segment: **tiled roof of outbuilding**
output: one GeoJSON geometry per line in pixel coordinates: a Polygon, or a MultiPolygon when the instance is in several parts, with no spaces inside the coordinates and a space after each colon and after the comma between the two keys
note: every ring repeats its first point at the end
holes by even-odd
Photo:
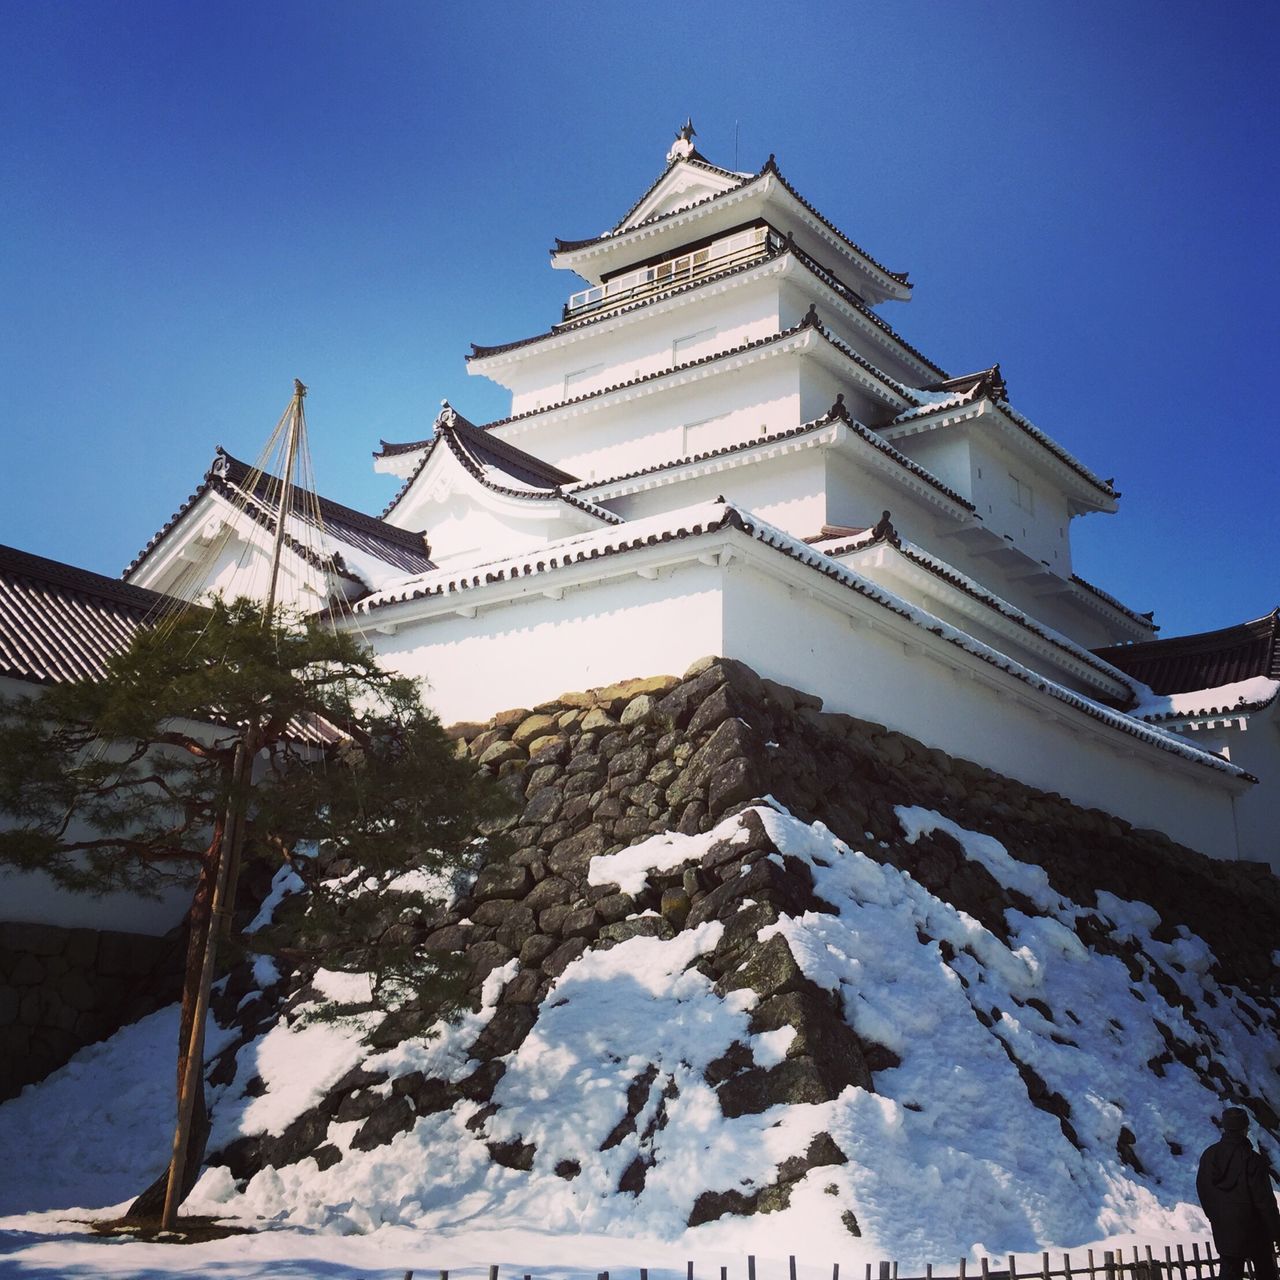
{"type": "Polygon", "coordinates": [[[1280,607],[1261,618],[1213,631],[1095,650],[1098,656],[1143,682],[1158,694],[1174,694],[1214,688],[1257,677],[1280,679],[1280,607]]]}
{"type": "Polygon", "coordinates": [[[181,604],[170,597],[79,568],[7,546],[0,546],[0,675],[43,685],[102,677],[108,658],[125,647],[139,628],[181,604]]]}

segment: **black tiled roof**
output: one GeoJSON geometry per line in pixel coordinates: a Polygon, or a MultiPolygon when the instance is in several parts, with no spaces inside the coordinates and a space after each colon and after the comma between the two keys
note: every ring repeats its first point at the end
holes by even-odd
{"type": "Polygon", "coordinates": [[[448,407],[446,402],[446,411],[437,420],[435,437],[423,442],[424,452],[414,469],[384,511],[384,517],[405,497],[437,447],[443,443],[474,478],[491,491],[507,496],[532,500],[559,500],[595,516],[606,523],[620,523],[620,516],[563,490],[563,485],[577,482],[577,478],[494,436],[489,436],[448,407]],[[518,488],[497,483],[484,469],[486,465],[494,467],[522,484],[536,486],[532,488],[518,488]]]}
{"type": "Polygon", "coordinates": [[[1161,628],[1153,622],[1153,612],[1140,613],[1126,605],[1113,596],[1073,572],[1071,581],[1097,599],[1102,601],[1120,613],[1143,625],[1153,633],[1161,628]]]}
{"type": "Polygon", "coordinates": [[[557,411],[572,405],[668,377],[687,370],[782,342],[808,329],[814,330],[835,349],[873,375],[877,381],[901,399],[914,406],[919,403],[911,391],[890,377],[865,358],[829,333],[818,319],[815,307],[811,307],[810,312],[798,323],[784,330],[668,368],[658,370],[537,408],[527,410],[484,424],[483,429],[487,431],[518,421],[557,411]]]}
{"type": "Polygon", "coordinates": [[[1280,680],[1280,607],[1262,618],[1213,631],[1094,650],[1102,659],[1134,676],[1159,694],[1168,695],[1213,688],[1260,676],[1280,680]]]}
{"type": "MultiPolygon", "coordinates": [[[[310,500],[293,513],[306,520],[306,508],[316,503],[326,528],[337,538],[407,573],[425,572],[432,567],[423,533],[397,528],[380,519],[306,490],[296,491],[310,500]]],[[[253,468],[218,447],[215,460],[202,482],[124,571],[124,578],[131,576],[204,494],[212,490],[233,502],[249,498],[248,514],[259,523],[274,530],[280,486],[279,478],[261,472],[251,495],[246,486],[253,468]]],[[[323,562],[313,551],[287,536],[285,542],[295,553],[322,569],[333,568],[351,578],[343,568],[323,562]]]]}
{"type": "MultiPolygon", "coordinates": [[[[468,452],[481,463],[496,467],[522,482],[549,488],[577,483],[578,478],[495,436],[490,435],[451,408],[446,401],[446,408],[452,416],[447,424],[468,452]]],[[[374,458],[396,456],[430,447],[438,434],[418,441],[398,444],[381,441],[381,450],[374,453],[374,458]]],[[[438,419],[437,433],[441,424],[438,419]]]]}
{"type": "Polygon", "coordinates": [[[0,545],[0,675],[43,685],[102,677],[108,659],[125,647],[140,628],[181,604],[170,597],[79,568],[10,547],[0,545]]]}
{"type": "Polygon", "coordinates": [[[886,276],[910,288],[908,273],[891,271],[853,241],[803,197],[783,176],[777,166],[775,157],[771,154],[766,163],[755,177],[744,181],[735,186],[674,211],[656,216],[624,230],[616,228],[605,234],[580,240],[564,240],[557,238],[552,253],[575,251],[622,236],[644,227],[649,227],[735,193],[771,174],[798,203],[857,254],[886,276]]]}
{"type": "MultiPolygon", "coordinates": [[[[484,358],[546,341],[563,334],[642,309],[653,303],[691,292],[733,276],[745,273],[767,262],[789,253],[803,266],[901,347],[937,374],[945,376],[945,370],[904,339],[853,290],[831,271],[793,243],[783,240],[781,244],[770,247],[765,255],[675,287],[660,294],[651,296],[599,313],[560,323],[541,333],[504,343],[485,345],[471,343],[471,352],[464,357],[468,361],[484,358]]],[[[384,455],[420,446],[387,446],[384,441],[384,455]]]]}

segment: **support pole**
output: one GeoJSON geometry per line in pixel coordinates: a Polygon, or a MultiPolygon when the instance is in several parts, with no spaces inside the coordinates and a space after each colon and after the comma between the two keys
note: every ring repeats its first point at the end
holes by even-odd
{"type": "MultiPolygon", "coordinates": [[[[216,958],[220,917],[224,910],[230,862],[227,835],[243,822],[243,798],[233,789],[228,806],[228,815],[217,853],[217,868],[201,969],[178,1101],[178,1113],[161,1224],[163,1230],[172,1231],[182,1197],[182,1186],[196,1091],[203,1089],[203,1055],[205,1026],[216,958]]],[[[244,758],[250,758],[249,744],[243,739],[237,744],[233,764],[233,779],[242,773],[244,758]]]]}

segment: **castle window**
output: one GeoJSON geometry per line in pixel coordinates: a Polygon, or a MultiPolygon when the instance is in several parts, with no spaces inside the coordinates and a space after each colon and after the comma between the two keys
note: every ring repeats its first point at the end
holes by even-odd
{"type": "Polygon", "coordinates": [[[686,362],[696,354],[696,349],[714,338],[717,331],[714,326],[674,339],[673,344],[672,358],[674,366],[686,362]]]}
{"type": "Polygon", "coordinates": [[[603,362],[564,374],[564,394],[566,398],[581,394],[586,390],[586,384],[601,373],[605,367],[603,362]]]}
{"type": "Polygon", "coordinates": [[[1015,505],[1030,514],[1034,514],[1034,492],[1029,484],[1010,473],[1009,477],[1012,488],[1012,498],[1015,505]]]}

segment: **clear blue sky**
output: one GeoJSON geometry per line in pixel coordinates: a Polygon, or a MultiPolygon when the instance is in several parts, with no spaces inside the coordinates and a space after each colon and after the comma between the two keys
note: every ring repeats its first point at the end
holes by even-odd
{"type": "Polygon", "coordinates": [[[882,309],[910,340],[955,374],[1000,361],[1016,406],[1124,492],[1120,515],[1076,521],[1077,571],[1179,634],[1255,617],[1280,603],[1276,377],[1279,5],[1146,0],[1001,3],[473,3],[0,2],[0,432],[0,540],[114,575],[197,485],[218,443],[252,460],[286,404],[295,375],[309,384],[308,421],[322,491],[376,513],[395,487],[369,467],[377,441],[423,437],[443,396],[476,421],[502,415],[505,395],[464,372],[466,344],[509,340],[544,330],[575,283],[546,265],[552,236],[583,237],[608,227],[659,172],[675,128],[692,113],[701,150],[716,163],[756,169],[771,151],[798,189],[885,264],[912,272],[916,300],[882,309]]]}

